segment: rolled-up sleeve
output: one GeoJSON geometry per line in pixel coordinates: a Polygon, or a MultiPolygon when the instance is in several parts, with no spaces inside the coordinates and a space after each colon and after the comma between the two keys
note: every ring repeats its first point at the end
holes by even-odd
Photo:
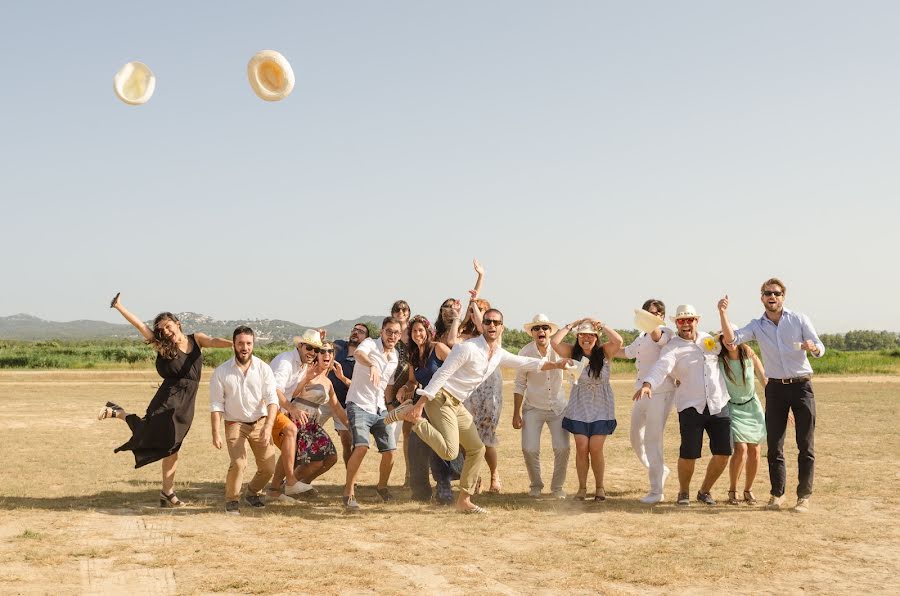
{"type": "Polygon", "coordinates": [[[816,346],[819,352],[818,355],[812,353],[813,357],[820,358],[825,354],[825,347],[824,345],[818,336],[808,316],[804,314],[801,316],[802,336],[804,341],[808,340],[812,340],[816,346]]]}
{"type": "Polygon", "coordinates": [[[471,347],[467,342],[463,342],[455,344],[445,361],[435,373],[427,386],[423,389],[417,390],[418,394],[425,395],[429,400],[434,398],[436,394],[444,385],[451,375],[461,368],[469,360],[471,347]]]}
{"type": "Polygon", "coordinates": [[[262,391],[262,395],[264,402],[267,406],[272,404],[279,405],[279,400],[276,391],[276,383],[274,374],[270,366],[262,361],[260,368],[261,369],[262,391]]]}
{"type": "Polygon", "coordinates": [[[223,380],[221,378],[220,370],[217,368],[214,372],[210,380],[210,412],[225,412],[225,397],[223,380]]]}

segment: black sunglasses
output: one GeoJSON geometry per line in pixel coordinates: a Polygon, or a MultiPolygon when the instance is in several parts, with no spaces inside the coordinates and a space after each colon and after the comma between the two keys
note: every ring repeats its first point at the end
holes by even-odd
{"type": "Polygon", "coordinates": [[[548,331],[552,328],[548,325],[536,325],[531,327],[531,331],[539,330],[544,331],[548,331]]]}
{"type": "Polygon", "coordinates": [[[334,349],[321,349],[317,348],[314,350],[317,354],[324,353],[328,354],[332,354],[334,353],[334,349]]]}
{"type": "Polygon", "coordinates": [[[498,319],[483,319],[482,324],[485,326],[499,326],[503,325],[503,321],[498,319]]]}
{"type": "Polygon", "coordinates": [[[780,297],[784,295],[785,294],[781,291],[764,291],[761,293],[765,296],[773,296],[780,297]]]}

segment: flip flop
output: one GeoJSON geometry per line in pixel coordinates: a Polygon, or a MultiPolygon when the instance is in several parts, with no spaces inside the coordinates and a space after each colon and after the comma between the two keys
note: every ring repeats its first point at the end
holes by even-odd
{"type": "Polygon", "coordinates": [[[472,508],[463,510],[459,510],[461,514],[472,515],[481,515],[488,514],[488,510],[482,507],[476,505],[472,508]]]}
{"type": "Polygon", "coordinates": [[[109,418],[117,418],[119,412],[124,412],[124,409],[117,405],[112,402],[107,402],[105,406],[101,410],[98,415],[97,420],[103,420],[109,418]]]}

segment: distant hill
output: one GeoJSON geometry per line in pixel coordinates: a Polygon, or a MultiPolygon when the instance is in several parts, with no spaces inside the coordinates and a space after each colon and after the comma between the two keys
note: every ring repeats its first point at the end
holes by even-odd
{"type": "MultiPolygon", "coordinates": [[[[79,340],[139,338],[137,331],[127,323],[120,324],[91,320],[81,320],[66,322],[47,321],[28,314],[17,314],[6,317],[0,317],[0,339],[35,341],[36,340],[79,340]]],[[[308,326],[277,319],[233,320],[220,321],[203,314],[186,312],[177,314],[186,332],[200,331],[215,336],[230,337],[235,327],[239,325],[248,325],[255,330],[260,342],[281,341],[289,341],[307,329],[323,327],[330,338],[346,338],[354,324],[372,322],[380,324],[382,316],[365,316],[350,320],[341,319],[324,326],[308,326]]]]}

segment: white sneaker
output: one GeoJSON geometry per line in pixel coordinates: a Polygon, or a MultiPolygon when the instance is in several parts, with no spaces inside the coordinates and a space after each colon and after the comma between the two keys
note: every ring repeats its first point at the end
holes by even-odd
{"type": "Polygon", "coordinates": [[[528,496],[532,498],[539,498],[541,495],[541,489],[539,488],[531,488],[529,491],[528,496]]]}
{"type": "Polygon", "coordinates": [[[661,493],[649,493],[639,499],[639,501],[644,504],[656,504],[662,502],[664,499],[664,495],[661,493]]]}
{"type": "Polygon", "coordinates": [[[783,507],[785,499],[784,495],[780,496],[771,495],[770,499],[765,509],[772,510],[781,510],[783,507]]]}
{"type": "Polygon", "coordinates": [[[566,492],[562,489],[560,489],[552,491],[552,496],[556,499],[563,500],[567,498],[567,496],[566,492]]]}
{"type": "Polygon", "coordinates": [[[802,497],[798,499],[793,511],[797,513],[808,513],[810,508],[810,497],[802,497]]]}
{"type": "Polygon", "coordinates": [[[291,485],[286,485],[284,490],[284,494],[289,495],[296,495],[309,492],[310,491],[315,490],[312,485],[298,480],[295,484],[291,485]]]}
{"type": "Polygon", "coordinates": [[[283,493],[279,493],[276,497],[267,496],[266,499],[267,502],[289,504],[297,504],[297,501],[283,493]]]}

